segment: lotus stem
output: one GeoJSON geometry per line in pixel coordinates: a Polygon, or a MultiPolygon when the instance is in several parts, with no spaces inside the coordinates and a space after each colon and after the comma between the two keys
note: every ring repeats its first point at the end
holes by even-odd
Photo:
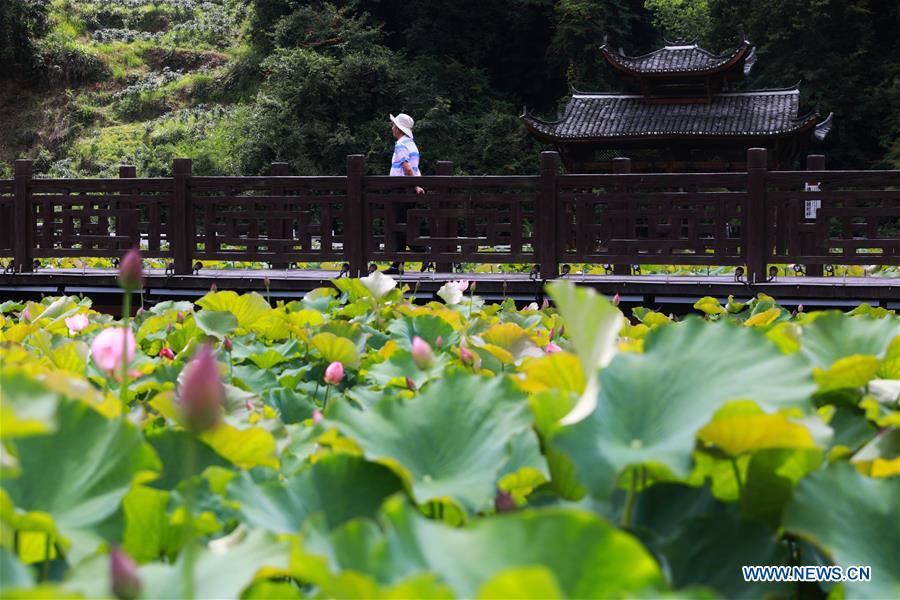
{"type": "Polygon", "coordinates": [[[195,557],[193,512],[194,488],[193,480],[197,455],[196,438],[192,435],[188,437],[185,455],[184,470],[185,493],[184,500],[186,515],[185,528],[186,532],[184,549],[184,559],[182,565],[183,589],[183,599],[188,600],[193,600],[195,596],[194,583],[194,567],[195,557]]]}
{"type": "Polygon", "coordinates": [[[128,352],[128,333],[131,328],[131,290],[125,289],[123,294],[122,313],[122,326],[123,330],[122,343],[121,375],[120,402],[124,410],[127,406],[128,400],[128,371],[129,367],[128,352]]]}
{"type": "Polygon", "coordinates": [[[638,482],[638,469],[633,467],[631,485],[627,493],[622,516],[622,527],[627,529],[631,527],[632,523],[632,517],[638,482]]]}
{"type": "Polygon", "coordinates": [[[741,480],[739,468],[735,457],[731,457],[730,460],[733,470],[737,485],[738,491],[738,499],[740,500],[743,495],[743,484],[741,480]]]}

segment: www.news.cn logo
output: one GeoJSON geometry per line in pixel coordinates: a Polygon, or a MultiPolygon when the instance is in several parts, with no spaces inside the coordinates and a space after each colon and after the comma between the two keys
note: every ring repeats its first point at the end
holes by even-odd
{"type": "Polygon", "coordinates": [[[871,580],[871,566],[850,566],[845,569],[839,566],[742,566],[744,582],[846,582],[850,581],[867,582],[871,580]]]}

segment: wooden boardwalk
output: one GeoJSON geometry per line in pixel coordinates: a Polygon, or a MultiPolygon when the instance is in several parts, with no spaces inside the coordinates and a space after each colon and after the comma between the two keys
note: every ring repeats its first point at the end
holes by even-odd
{"type": "MultiPolygon", "coordinates": [[[[890,308],[900,308],[900,278],[854,277],[779,277],[772,281],[750,285],[731,276],[601,275],[584,275],[575,272],[565,278],[579,284],[589,286],[607,295],[619,294],[625,304],[651,306],[677,306],[694,303],[699,297],[710,295],[724,300],[730,294],[741,300],[759,293],[769,294],[785,305],[802,304],[813,307],[845,307],[865,302],[890,308]]],[[[204,269],[195,275],[171,275],[160,269],[148,269],[145,281],[145,298],[150,301],[176,298],[193,299],[205,294],[214,282],[218,290],[255,291],[270,295],[272,299],[296,299],[315,288],[332,286],[331,281],[340,275],[337,271],[309,270],[233,269],[204,269]]],[[[33,296],[67,294],[84,294],[96,299],[105,298],[113,304],[120,293],[114,269],[76,269],[49,268],[30,273],[0,275],[0,300],[33,296]]],[[[463,279],[476,282],[478,295],[494,302],[510,296],[519,303],[542,299],[545,280],[535,279],[524,273],[431,273],[408,272],[394,278],[407,285],[420,301],[436,299],[435,292],[448,280],[463,279]]]]}

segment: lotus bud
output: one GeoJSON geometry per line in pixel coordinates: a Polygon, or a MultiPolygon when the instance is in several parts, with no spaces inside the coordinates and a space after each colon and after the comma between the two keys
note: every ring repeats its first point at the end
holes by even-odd
{"type": "Polygon", "coordinates": [[[424,370],[428,368],[433,364],[434,358],[433,352],[429,344],[421,338],[417,336],[415,336],[412,341],[412,356],[418,368],[424,370]]]}
{"type": "Polygon", "coordinates": [[[134,249],[128,251],[122,260],[119,269],[119,286],[128,291],[133,291],[141,288],[143,280],[143,270],[141,256],[138,250],[134,249]]]}
{"type": "Polygon", "coordinates": [[[556,334],[556,332],[555,328],[551,328],[550,332],[549,333],[548,339],[551,341],[553,340],[556,334]]]}
{"type": "Polygon", "coordinates": [[[179,311],[177,314],[176,318],[176,322],[180,324],[184,322],[185,318],[185,316],[183,312],[179,311]]]}
{"type": "Polygon", "coordinates": [[[95,337],[91,346],[91,354],[94,361],[102,371],[111,372],[120,370],[124,359],[129,365],[134,359],[136,350],[136,342],[133,334],[130,329],[116,328],[107,328],[95,337]]]}
{"type": "Polygon", "coordinates": [[[617,293],[613,296],[612,301],[613,306],[618,306],[620,302],[620,297],[619,293],[617,293]]]}
{"type": "Polygon", "coordinates": [[[797,312],[800,313],[804,311],[804,309],[803,304],[799,304],[797,308],[797,312]]]}
{"type": "Polygon", "coordinates": [[[557,333],[557,337],[561,337],[564,335],[565,331],[565,325],[561,325],[557,333]]]}
{"type": "Polygon", "coordinates": [[[138,597],[141,588],[136,564],[130,556],[119,548],[114,546],[110,552],[110,581],[112,594],[119,600],[133,600],[138,597]]]}
{"type": "Polygon", "coordinates": [[[322,422],[324,418],[322,413],[319,409],[314,409],[312,416],[312,421],[313,419],[314,424],[318,424],[322,422]]]}
{"type": "Polygon", "coordinates": [[[338,361],[333,361],[326,369],[324,377],[325,382],[332,385],[339,385],[344,377],[344,369],[342,363],[338,361]]]}
{"type": "Polygon", "coordinates": [[[435,347],[439,349],[443,348],[444,341],[442,336],[438,336],[435,341],[435,347]]]}
{"type": "Polygon", "coordinates": [[[142,307],[139,307],[135,313],[135,317],[138,318],[142,317],[145,311],[146,310],[142,307]]]}
{"type": "Polygon", "coordinates": [[[468,348],[464,346],[460,346],[460,358],[464,365],[470,365],[474,364],[475,360],[475,356],[468,348]]]}
{"type": "Polygon", "coordinates": [[[223,341],[223,345],[222,343],[224,349],[227,353],[231,353],[233,349],[233,343],[231,339],[231,338],[226,336],[223,341]]]}
{"type": "Polygon", "coordinates": [[[160,350],[159,355],[161,357],[170,360],[174,360],[175,356],[171,348],[167,347],[164,347],[160,350]]]}
{"type": "Polygon", "coordinates": [[[411,378],[407,376],[406,379],[406,385],[409,390],[413,391],[417,390],[415,384],[411,378]]]}
{"type": "Polygon", "coordinates": [[[213,293],[217,292],[217,284],[214,282],[212,282],[210,286],[210,292],[213,293]]]}
{"type": "Polygon", "coordinates": [[[553,342],[549,342],[545,347],[545,354],[551,354],[561,352],[562,348],[553,342]]]}
{"type": "Polygon", "coordinates": [[[208,345],[204,345],[186,367],[179,395],[183,416],[188,426],[195,431],[202,431],[210,429],[219,423],[221,416],[221,409],[225,399],[225,390],[220,377],[218,365],[212,350],[208,345]]]}
{"type": "Polygon", "coordinates": [[[499,489],[495,498],[495,508],[498,513],[509,512],[514,510],[517,508],[517,504],[511,495],[507,492],[499,489]]]}
{"type": "Polygon", "coordinates": [[[549,303],[549,299],[545,297],[543,300],[541,307],[542,310],[544,310],[548,309],[550,305],[549,303]]]}
{"type": "Polygon", "coordinates": [[[31,322],[32,318],[32,316],[28,308],[26,308],[22,311],[21,316],[21,317],[24,321],[28,322],[31,322]]]}
{"type": "Polygon", "coordinates": [[[84,314],[77,314],[64,320],[70,334],[73,335],[85,329],[89,324],[88,317],[84,314]]]}

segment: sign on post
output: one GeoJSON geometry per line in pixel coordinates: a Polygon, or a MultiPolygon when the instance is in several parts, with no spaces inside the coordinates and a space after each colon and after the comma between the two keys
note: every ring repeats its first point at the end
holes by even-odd
{"type": "MultiPolygon", "coordinates": [[[[805,200],[805,219],[815,219],[817,211],[821,206],[821,200],[815,199],[817,200],[805,200]]],[[[820,182],[814,184],[810,183],[805,183],[805,192],[821,192],[820,182]]]]}

